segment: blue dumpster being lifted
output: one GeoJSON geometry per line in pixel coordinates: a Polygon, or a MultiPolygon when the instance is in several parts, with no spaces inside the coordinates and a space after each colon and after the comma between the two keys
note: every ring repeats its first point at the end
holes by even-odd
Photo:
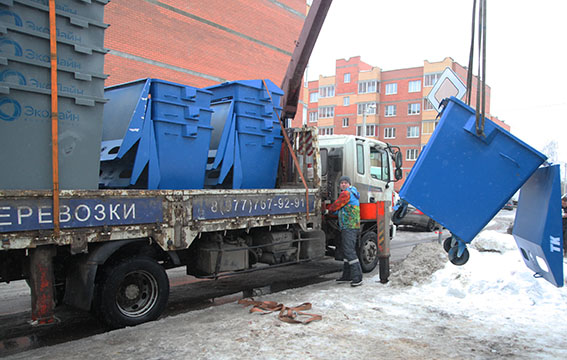
{"type": "Polygon", "coordinates": [[[110,188],[126,188],[130,187],[152,189],[200,189],[204,187],[205,172],[212,129],[210,125],[212,111],[210,107],[211,92],[180,84],[157,79],[143,79],[106,88],[104,96],[110,99],[104,110],[103,137],[101,156],[101,187],[110,188]]]}
{"type": "Polygon", "coordinates": [[[213,93],[211,107],[214,111],[211,122],[214,129],[212,134],[210,158],[207,173],[206,185],[213,187],[240,189],[273,188],[277,177],[277,170],[282,142],[281,128],[279,124],[278,112],[282,110],[279,104],[283,92],[270,80],[246,80],[225,83],[206,88],[213,93]]]}
{"type": "Polygon", "coordinates": [[[466,243],[470,243],[474,238],[545,160],[546,156],[537,151],[488,119],[485,119],[484,135],[478,135],[476,131],[476,112],[457,98],[446,99],[439,123],[431,138],[414,165],[399,194],[401,198],[417,208],[451,231],[459,247],[454,246],[456,258],[461,256],[466,243]]]}

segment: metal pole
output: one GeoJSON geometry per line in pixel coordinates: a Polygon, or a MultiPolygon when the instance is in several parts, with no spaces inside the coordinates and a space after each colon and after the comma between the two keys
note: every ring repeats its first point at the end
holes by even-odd
{"type": "Polygon", "coordinates": [[[379,272],[380,282],[385,284],[389,281],[390,269],[389,261],[390,259],[390,231],[389,227],[390,211],[391,202],[387,201],[380,201],[376,203],[377,205],[377,225],[379,268],[379,272]]]}
{"type": "Polygon", "coordinates": [[[361,135],[364,137],[366,137],[366,114],[367,108],[364,108],[363,113],[363,122],[361,135]]]}
{"type": "Polygon", "coordinates": [[[30,282],[32,306],[32,325],[45,325],[55,322],[54,313],[54,285],[53,263],[52,259],[55,254],[55,249],[51,246],[40,246],[30,251],[30,282]]]}

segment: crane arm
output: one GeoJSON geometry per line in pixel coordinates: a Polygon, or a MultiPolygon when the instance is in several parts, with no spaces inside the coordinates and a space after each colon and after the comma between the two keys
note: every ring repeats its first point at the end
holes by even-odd
{"type": "Polygon", "coordinates": [[[283,110],[282,119],[293,118],[296,114],[299,96],[304,72],[331,4],[333,0],[314,0],[305,20],[299,39],[296,41],[296,45],[287,69],[281,88],[284,92],[282,99],[282,104],[283,110]]]}

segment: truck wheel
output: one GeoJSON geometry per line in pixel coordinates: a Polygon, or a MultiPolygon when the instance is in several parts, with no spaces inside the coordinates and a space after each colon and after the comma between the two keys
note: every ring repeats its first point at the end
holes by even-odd
{"type": "Polygon", "coordinates": [[[105,266],[103,280],[99,285],[98,298],[96,302],[97,312],[104,322],[112,328],[117,328],[136,325],[157,319],[166,307],[169,294],[169,282],[165,269],[152,259],[145,257],[125,259],[118,263],[105,266]]]}
{"type": "Polygon", "coordinates": [[[362,236],[361,243],[359,248],[358,255],[362,270],[365,273],[371,272],[377,265],[379,260],[378,255],[378,251],[377,236],[375,232],[367,232],[362,236]]]}

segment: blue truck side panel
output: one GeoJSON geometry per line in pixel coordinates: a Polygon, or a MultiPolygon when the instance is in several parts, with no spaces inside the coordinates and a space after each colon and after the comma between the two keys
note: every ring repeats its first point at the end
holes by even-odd
{"type": "MultiPolygon", "coordinates": [[[[200,198],[194,202],[192,211],[193,219],[200,220],[208,220],[237,217],[276,215],[280,215],[296,213],[301,213],[306,211],[306,200],[305,195],[267,195],[257,194],[241,198],[237,198],[219,195],[200,198]]],[[[314,196],[309,196],[309,208],[311,212],[314,208],[314,196]]]]}
{"type": "MultiPolygon", "coordinates": [[[[60,208],[60,228],[73,228],[156,223],[163,221],[163,207],[161,199],[155,198],[75,198],[71,199],[61,199],[60,208]]],[[[46,230],[53,229],[52,202],[50,198],[0,199],[0,233],[36,230],[46,230]]]]}

